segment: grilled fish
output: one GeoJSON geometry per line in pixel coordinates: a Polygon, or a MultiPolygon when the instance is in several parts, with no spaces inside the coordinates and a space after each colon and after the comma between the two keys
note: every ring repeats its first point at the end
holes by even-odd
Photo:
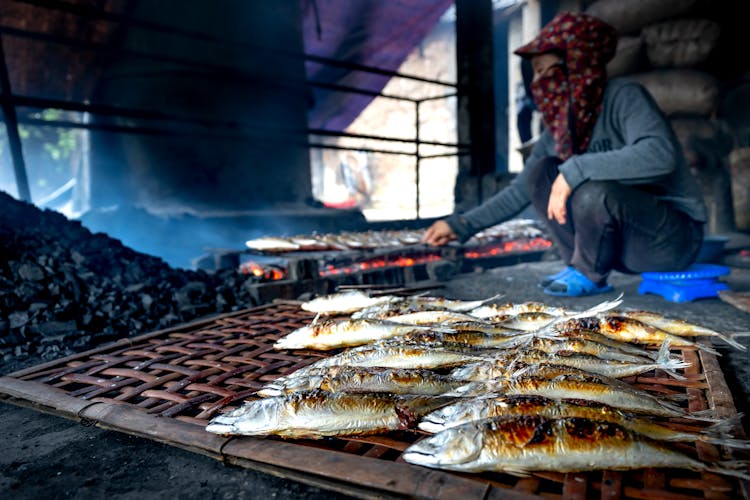
{"type": "Polygon", "coordinates": [[[576,313],[571,312],[562,307],[549,306],[540,302],[524,302],[522,303],[490,304],[481,306],[469,311],[470,315],[483,319],[494,321],[494,318],[500,317],[515,316],[522,313],[544,313],[556,316],[564,316],[576,313]]]}
{"type": "Polygon", "coordinates": [[[294,377],[307,376],[311,370],[333,366],[346,366],[400,368],[431,369],[437,368],[454,367],[474,361],[479,361],[487,358],[475,354],[442,348],[417,346],[384,342],[353,348],[333,356],[321,359],[312,364],[297,370],[281,378],[284,379],[294,377]]]}
{"type": "Polygon", "coordinates": [[[580,472],[595,470],[627,470],[654,467],[682,468],[699,471],[709,471],[741,477],[750,477],[747,473],[702,462],[674,449],[669,448],[666,443],[648,438],[614,423],[575,417],[553,419],[540,416],[522,416],[489,419],[463,424],[418,441],[405,450],[402,457],[406,462],[436,468],[468,472],[494,471],[526,476],[535,471],[580,472]]]}
{"type": "Polygon", "coordinates": [[[667,340],[672,347],[690,347],[706,351],[716,355],[720,355],[716,350],[696,342],[683,338],[637,320],[620,316],[608,316],[572,319],[555,325],[555,329],[559,331],[585,329],[595,331],[613,340],[656,346],[661,345],[667,340]]]}
{"type": "Polygon", "coordinates": [[[708,328],[686,322],[682,320],[668,318],[655,312],[635,310],[619,311],[613,314],[641,321],[645,324],[655,327],[672,334],[683,337],[707,336],[718,338],[732,346],[743,351],[747,350],[747,346],[741,344],[729,335],[712,330],[708,328]]]}
{"type": "Polygon", "coordinates": [[[617,424],[646,436],[652,439],[677,442],[690,442],[701,441],[718,445],[746,449],[750,448],[750,441],[727,438],[710,430],[691,432],[676,430],[663,424],[652,418],[626,412],[610,406],[590,401],[569,399],[565,400],[553,399],[537,396],[499,396],[490,394],[467,400],[461,400],[427,414],[421,420],[417,427],[427,432],[434,433],[469,422],[489,418],[528,415],[537,415],[548,418],[577,417],[599,420],[617,424]]]}
{"type": "Polygon", "coordinates": [[[613,378],[622,378],[636,375],[657,369],[661,369],[678,379],[685,379],[673,370],[689,367],[688,363],[670,358],[667,343],[662,347],[660,356],[654,361],[643,363],[603,359],[589,354],[566,351],[549,353],[531,348],[507,352],[503,351],[496,356],[496,360],[470,364],[464,366],[454,371],[454,377],[469,380],[487,380],[499,377],[508,376],[508,370],[517,364],[530,365],[542,365],[547,364],[572,367],[590,373],[602,375],[613,378]]]}
{"type": "Polygon", "coordinates": [[[322,391],[297,392],[286,396],[260,399],[247,403],[241,407],[212,419],[206,427],[206,431],[219,434],[262,435],[276,435],[288,438],[319,438],[327,436],[364,435],[414,427],[419,417],[447,403],[445,398],[422,396],[397,396],[386,394],[363,394],[329,393],[322,391]]]}
{"type": "Polygon", "coordinates": [[[274,349],[307,349],[328,350],[343,347],[358,346],[380,340],[394,337],[418,330],[429,331],[432,327],[413,325],[406,325],[385,320],[360,319],[358,320],[326,320],[319,322],[314,322],[307,326],[295,330],[277,341],[274,345],[274,349]]]}
{"type": "MultiPolygon", "coordinates": [[[[471,383],[444,394],[451,397],[470,397],[493,393],[505,396],[518,395],[535,395],[555,399],[573,398],[597,402],[632,412],[669,417],[683,417],[688,416],[685,410],[673,404],[657,398],[646,392],[613,378],[589,373],[569,367],[551,365],[535,366],[531,365],[524,373],[471,383]]],[[[457,379],[462,375],[455,369],[450,375],[457,379]]]]}
{"type": "Polygon", "coordinates": [[[400,297],[386,295],[373,297],[361,291],[355,290],[342,292],[321,296],[304,303],[300,306],[304,310],[327,315],[351,313],[358,310],[378,304],[404,300],[400,297]]]}
{"type": "Polygon", "coordinates": [[[290,393],[316,389],[324,390],[329,392],[368,393],[383,393],[413,395],[439,395],[465,384],[465,381],[456,380],[446,375],[441,375],[427,369],[397,369],[378,367],[366,367],[338,366],[316,370],[303,377],[297,377],[286,379],[280,383],[276,381],[269,384],[259,391],[258,395],[265,397],[272,397],[290,393]]]}

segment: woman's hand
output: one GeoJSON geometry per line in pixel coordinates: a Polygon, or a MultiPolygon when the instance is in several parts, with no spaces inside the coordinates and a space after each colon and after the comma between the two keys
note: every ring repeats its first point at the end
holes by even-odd
{"type": "Polygon", "coordinates": [[[548,204],[547,213],[549,219],[554,219],[561,225],[566,224],[566,216],[567,214],[566,203],[572,192],[572,190],[565,179],[562,174],[558,174],[552,185],[548,204]]]}
{"type": "Polygon", "coordinates": [[[449,242],[457,239],[457,236],[448,223],[442,220],[438,220],[429,227],[425,233],[422,239],[423,242],[434,246],[442,246],[449,242]]]}

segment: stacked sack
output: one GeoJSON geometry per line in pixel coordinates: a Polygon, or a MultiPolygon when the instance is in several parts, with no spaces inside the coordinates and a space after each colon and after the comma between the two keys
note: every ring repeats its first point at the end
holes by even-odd
{"type": "Polygon", "coordinates": [[[727,159],[732,147],[732,135],[727,125],[715,118],[720,96],[720,84],[717,78],[701,68],[711,56],[718,43],[721,29],[715,21],[694,17],[699,0],[596,0],[585,9],[586,13],[602,19],[615,27],[620,35],[616,56],[608,65],[609,77],[625,76],[642,83],[671,122],[688,160],[701,182],[709,212],[708,231],[714,233],[734,230],[734,222],[729,173],[727,159]]]}

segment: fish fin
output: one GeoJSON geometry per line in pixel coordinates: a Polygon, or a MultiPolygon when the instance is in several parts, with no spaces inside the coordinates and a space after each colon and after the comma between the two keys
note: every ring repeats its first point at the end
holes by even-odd
{"type": "Polygon", "coordinates": [[[662,344],[659,350],[655,363],[659,365],[659,368],[663,370],[677,380],[685,380],[687,378],[673,371],[675,370],[689,367],[692,364],[680,360],[671,358],[670,349],[670,342],[668,337],[662,344]]]}
{"type": "Polygon", "coordinates": [[[750,473],[747,472],[750,465],[750,461],[744,460],[739,461],[721,461],[712,466],[707,466],[705,470],[714,473],[736,477],[746,480],[750,480],[750,473]]]}
{"type": "Polygon", "coordinates": [[[575,319],[591,317],[615,308],[622,304],[623,300],[623,294],[621,293],[618,297],[613,300],[603,302],[581,312],[567,316],[563,316],[554,321],[554,323],[575,319]]]}
{"type": "Polygon", "coordinates": [[[529,470],[518,468],[509,468],[503,467],[502,472],[516,476],[521,477],[529,477],[532,475],[529,470]]]}
{"type": "Polygon", "coordinates": [[[498,293],[493,296],[486,299],[482,300],[482,305],[484,305],[488,303],[493,302],[505,296],[505,294],[503,293],[498,293]]]}

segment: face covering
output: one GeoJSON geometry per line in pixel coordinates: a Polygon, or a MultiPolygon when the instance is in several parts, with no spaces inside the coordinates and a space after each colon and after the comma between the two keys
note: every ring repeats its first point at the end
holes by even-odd
{"type": "Polygon", "coordinates": [[[542,114],[542,121],[555,139],[557,156],[563,161],[575,154],[583,153],[588,147],[596,120],[601,112],[602,98],[606,84],[606,74],[604,70],[597,72],[590,68],[585,68],[585,77],[567,72],[562,63],[552,67],[545,76],[532,83],[531,88],[535,104],[542,114]]]}
{"type": "Polygon", "coordinates": [[[604,91],[607,82],[606,63],[613,57],[617,43],[617,34],[611,26],[592,16],[578,13],[561,13],[545,26],[534,40],[516,50],[516,54],[527,57],[550,52],[559,53],[563,59],[562,64],[552,67],[545,76],[532,83],[531,89],[535,104],[541,112],[543,121],[555,140],[557,156],[564,161],[573,155],[585,152],[589,144],[595,123],[601,111],[604,91]]]}

